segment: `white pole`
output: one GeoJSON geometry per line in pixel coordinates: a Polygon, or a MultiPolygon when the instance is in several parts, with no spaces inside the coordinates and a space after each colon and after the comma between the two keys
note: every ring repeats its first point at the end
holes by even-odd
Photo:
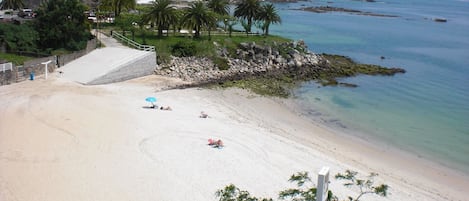
{"type": "Polygon", "coordinates": [[[48,64],[52,62],[50,59],[49,61],[40,63],[45,65],[45,79],[49,78],[48,77],[48,64]]]}
{"type": "Polygon", "coordinates": [[[327,199],[328,195],[329,174],[329,167],[323,167],[318,174],[318,183],[317,187],[316,200],[319,201],[324,201],[327,199]]]}

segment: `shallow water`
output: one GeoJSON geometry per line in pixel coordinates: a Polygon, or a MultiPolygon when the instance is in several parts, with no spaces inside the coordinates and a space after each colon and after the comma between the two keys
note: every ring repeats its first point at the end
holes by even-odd
{"type": "Polygon", "coordinates": [[[307,107],[316,109],[316,115],[310,117],[340,127],[344,127],[361,137],[375,139],[398,148],[406,150],[456,169],[469,173],[469,107],[469,2],[464,0],[426,1],[419,0],[409,1],[400,0],[371,3],[359,1],[343,0],[330,3],[322,1],[276,4],[283,21],[281,25],[276,25],[271,28],[271,33],[305,41],[311,51],[346,55],[359,62],[376,64],[391,67],[398,66],[406,69],[407,73],[390,77],[374,76],[361,76],[340,80],[349,83],[359,84],[359,88],[321,87],[314,83],[306,83],[295,91],[299,101],[307,107]],[[398,18],[365,16],[342,13],[324,13],[320,14],[290,9],[305,6],[318,6],[325,5],[348,8],[382,14],[398,15],[398,18]],[[448,23],[439,23],[431,20],[435,18],[446,18],[448,23]]]}

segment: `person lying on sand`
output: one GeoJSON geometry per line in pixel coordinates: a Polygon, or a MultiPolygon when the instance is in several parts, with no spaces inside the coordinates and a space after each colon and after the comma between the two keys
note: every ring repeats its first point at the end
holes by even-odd
{"type": "Polygon", "coordinates": [[[198,117],[203,118],[208,118],[209,117],[208,114],[207,114],[203,111],[202,111],[200,116],[198,117]]]}
{"type": "Polygon", "coordinates": [[[208,145],[213,147],[216,148],[222,148],[224,146],[222,140],[218,139],[219,140],[215,140],[210,138],[209,140],[208,138],[208,145]]]}
{"type": "Polygon", "coordinates": [[[161,110],[167,110],[171,111],[173,109],[169,106],[167,106],[165,107],[161,106],[160,109],[161,110]]]}

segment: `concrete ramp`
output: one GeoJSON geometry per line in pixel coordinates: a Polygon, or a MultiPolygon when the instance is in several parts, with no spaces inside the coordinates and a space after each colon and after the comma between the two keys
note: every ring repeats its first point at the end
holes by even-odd
{"type": "Polygon", "coordinates": [[[128,48],[110,47],[104,47],[106,48],[97,49],[89,53],[88,54],[73,61],[58,69],[63,72],[62,77],[79,83],[92,85],[103,84],[118,82],[134,78],[152,74],[157,65],[156,62],[156,53],[154,52],[142,51],[128,48]]]}

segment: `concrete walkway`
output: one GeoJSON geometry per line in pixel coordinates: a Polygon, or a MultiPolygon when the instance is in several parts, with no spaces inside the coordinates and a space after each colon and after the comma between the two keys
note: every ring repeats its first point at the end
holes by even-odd
{"type": "Polygon", "coordinates": [[[156,66],[156,56],[155,52],[149,52],[132,49],[121,44],[116,40],[100,33],[96,36],[104,45],[106,47],[97,49],[67,64],[60,69],[62,72],[62,78],[84,84],[102,84],[116,82],[141,76],[147,75],[152,73],[156,66]]]}
{"type": "Polygon", "coordinates": [[[130,48],[122,44],[115,39],[106,35],[102,33],[97,33],[97,31],[96,30],[92,30],[92,34],[95,35],[98,40],[106,47],[114,47],[125,48],[130,49],[130,48]]]}

